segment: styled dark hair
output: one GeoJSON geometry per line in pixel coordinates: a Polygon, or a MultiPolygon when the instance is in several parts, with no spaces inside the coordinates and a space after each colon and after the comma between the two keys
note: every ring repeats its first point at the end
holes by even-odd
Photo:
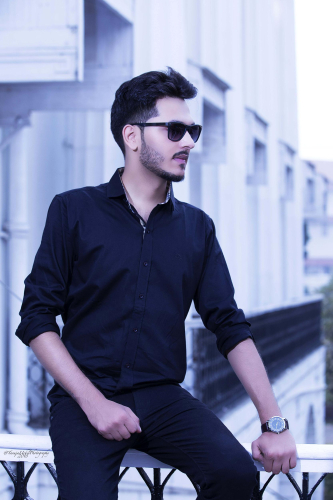
{"type": "Polygon", "coordinates": [[[157,71],[151,71],[140,75],[122,84],[116,92],[114,101],[111,110],[111,130],[115,140],[125,156],[125,147],[122,135],[123,127],[127,124],[133,122],[145,122],[149,119],[158,115],[158,111],[155,104],[157,100],[166,96],[184,99],[189,99],[194,98],[197,94],[197,89],[184,77],[178,72],[169,66],[167,72],[157,71]]]}

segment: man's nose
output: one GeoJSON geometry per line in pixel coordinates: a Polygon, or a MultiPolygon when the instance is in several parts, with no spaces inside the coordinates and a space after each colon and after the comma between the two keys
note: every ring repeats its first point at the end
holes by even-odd
{"type": "Polygon", "coordinates": [[[181,140],[180,143],[182,147],[187,147],[191,149],[195,146],[195,142],[193,140],[188,131],[187,130],[184,136],[181,140]]]}

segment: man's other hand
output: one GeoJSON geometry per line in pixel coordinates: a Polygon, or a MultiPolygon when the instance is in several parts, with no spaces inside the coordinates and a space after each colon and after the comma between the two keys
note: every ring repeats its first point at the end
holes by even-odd
{"type": "Polygon", "coordinates": [[[271,432],[265,432],[256,440],[252,444],[252,455],[254,459],[262,463],[266,472],[272,472],[278,475],[281,471],[286,474],[296,466],[297,458],[295,441],[291,433],[287,430],[280,434],[276,434],[271,432]]]}
{"type": "Polygon", "coordinates": [[[130,408],[109,400],[105,399],[93,405],[89,405],[89,409],[84,410],[90,422],[103,437],[109,440],[115,440],[119,441],[130,438],[131,434],[136,432],[140,433],[141,429],[139,419],[130,408]]]}

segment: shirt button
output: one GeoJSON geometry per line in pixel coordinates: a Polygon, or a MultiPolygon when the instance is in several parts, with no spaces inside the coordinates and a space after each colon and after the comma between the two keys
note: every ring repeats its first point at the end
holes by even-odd
{"type": "Polygon", "coordinates": [[[139,297],[141,299],[145,296],[142,294],[140,294],[139,297]]]}
{"type": "Polygon", "coordinates": [[[137,332],[138,330],[138,328],[134,328],[133,331],[133,332],[137,332]]]}
{"type": "Polygon", "coordinates": [[[127,363],[125,366],[125,367],[129,369],[131,366],[131,365],[127,363]]]}
{"type": "Polygon", "coordinates": [[[144,266],[148,266],[148,262],[144,262],[143,264],[144,266]]]}
{"type": "Polygon", "coordinates": [[[146,233],[150,233],[150,230],[146,230],[146,233]]]}

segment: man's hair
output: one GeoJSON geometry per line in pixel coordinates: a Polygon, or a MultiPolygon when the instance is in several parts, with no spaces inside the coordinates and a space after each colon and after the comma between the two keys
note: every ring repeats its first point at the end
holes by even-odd
{"type": "Polygon", "coordinates": [[[111,110],[111,130],[115,140],[125,156],[125,147],[122,134],[123,127],[128,123],[139,122],[145,123],[148,119],[159,115],[156,106],[156,101],[166,96],[184,99],[189,99],[194,98],[197,94],[197,89],[185,78],[181,74],[170,67],[166,67],[169,69],[165,72],[159,71],[151,71],[140,75],[122,84],[116,92],[115,97],[111,110]]]}

